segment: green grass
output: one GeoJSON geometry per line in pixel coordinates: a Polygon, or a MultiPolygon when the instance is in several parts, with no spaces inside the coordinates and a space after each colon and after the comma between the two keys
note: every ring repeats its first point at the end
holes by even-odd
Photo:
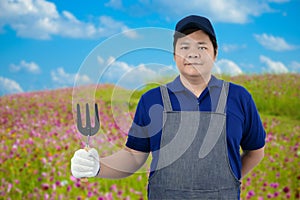
{"type": "Polygon", "coordinates": [[[234,82],[243,85],[252,95],[258,108],[259,112],[272,115],[279,116],[288,116],[300,120],[300,109],[296,109],[300,107],[300,74],[293,74],[275,75],[268,74],[264,75],[239,76],[228,79],[234,82]]]}

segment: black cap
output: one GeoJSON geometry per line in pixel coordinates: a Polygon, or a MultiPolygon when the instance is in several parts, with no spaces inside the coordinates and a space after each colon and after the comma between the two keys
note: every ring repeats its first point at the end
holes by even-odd
{"type": "Polygon", "coordinates": [[[211,23],[208,19],[202,16],[192,15],[191,15],[182,19],[176,24],[175,31],[178,32],[182,33],[184,31],[188,29],[197,28],[204,31],[211,36],[216,40],[215,32],[211,23]]]}

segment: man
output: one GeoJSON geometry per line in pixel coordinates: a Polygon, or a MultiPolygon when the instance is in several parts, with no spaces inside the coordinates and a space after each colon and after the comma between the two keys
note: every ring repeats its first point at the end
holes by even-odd
{"type": "Polygon", "coordinates": [[[240,180],[260,162],[264,155],[265,133],[258,113],[252,97],[243,87],[217,79],[211,73],[218,51],[217,41],[213,27],[206,17],[192,15],[184,18],[177,23],[174,35],[174,58],[180,74],[174,81],[164,86],[155,88],[145,93],[140,99],[126,145],[124,149],[108,157],[99,159],[98,152],[94,149],[87,151],[82,149],[75,152],[71,162],[71,171],[76,178],[98,176],[104,178],[122,178],[130,175],[140,168],[146,160],[151,151],[152,157],[148,188],[148,199],[239,199],[240,189],[240,180]],[[240,156],[240,146],[244,153],[240,156]]]}

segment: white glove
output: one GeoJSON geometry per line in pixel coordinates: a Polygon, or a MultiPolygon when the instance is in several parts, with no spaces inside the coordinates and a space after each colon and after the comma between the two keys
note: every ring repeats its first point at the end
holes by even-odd
{"type": "Polygon", "coordinates": [[[74,155],[71,160],[71,172],[73,176],[77,178],[88,177],[95,177],[99,171],[100,167],[99,156],[97,151],[93,148],[91,149],[88,150],[88,151],[84,149],[80,149],[75,152],[74,155]]]}

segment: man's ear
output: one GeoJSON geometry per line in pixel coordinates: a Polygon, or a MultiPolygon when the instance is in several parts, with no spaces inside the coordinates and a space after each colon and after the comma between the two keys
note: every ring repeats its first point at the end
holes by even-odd
{"type": "Polygon", "coordinates": [[[216,61],[218,54],[218,49],[216,49],[216,53],[214,59],[214,61],[216,61]]]}

